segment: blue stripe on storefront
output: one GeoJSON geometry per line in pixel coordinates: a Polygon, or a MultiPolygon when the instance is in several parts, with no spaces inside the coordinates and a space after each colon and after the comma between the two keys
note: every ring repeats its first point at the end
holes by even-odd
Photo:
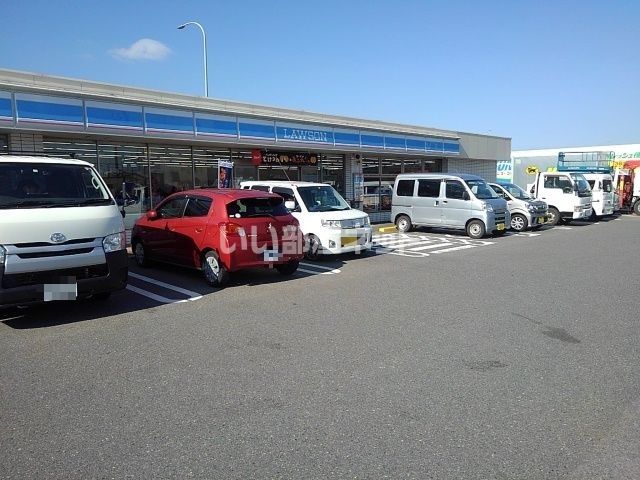
{"type": "Polygon", "coordinates": [[[431,141],[427,140],[425,143],[425,147],[427,151],[439,152],[443,152],[444,151],[443,142],[435,141],[431,141]]]}
{"type": "MultiPolygon", "coordinates": [[[[287,124],[283,122],[268,122],[254,123],[260,120],[232,116],[219,116],[194,113],[193,111],[176,111],[175,115],[158,112],[146,111],[143,118],[141,105],[124,105],[121,109],[94,105],[87,101],[86,114],[87,123],[93,127],[114,127],[142,129],[146,120],[146,127],[151,131],[161,131],[218,135],[312,144],[340,145],[369,148],[434,152],[454,154],[460,154],[460,143],[455,140],[443,140],[431,138],[407,137],[396,135],[374,134],[357,130],[345,131],[338,126],[330,128],[308,124],[287,124]]],[[[0,92],[0,117],[13,118],[14,109],[19,121],[39,120],[54,124],[58,122],[84,124],[85,114],[80,99],[63,97],[46,97],[48,101],[34,100],[35,95],[29,95],[29,98],[20,98],[21,94],[16,94],[15,105],[12,104],[11,92],[0,92]]]]}
{"type": "Polygon", "coordinates": [[[406,146],[408,150],[412,150],[423,151],[425,150],[425,140],[407,139],[406,142],[406,146]]]}
{"type": "Polygon", "coordinates": [[[406,139],[402,137],[397,137],[385,136],[385,148],[398,149],[402,149],[402,150],[406,149],[406,139]]]}
{"type": "Polygon", "coordinates": [[[384,148],[384,136],[379,136],[373,135],[361,134],[361,145],[364,147],[377,147],[384,148]]]}
{"type": "Polygon", "coordinates": [[[360,146],[360,133],[354,133],[334,132],[334,141],[336,145],[347,145],[360,146]]]}
{"type": "Polygon", "coordinates": [[[149,129],[158,130],[175,131],[193,133],[193,117],[186,117],[153,113],[146,112],[145,116],[146,120],[146,127],[149,129]]]}
{"type": "Polygon", "coordinates": [[[0,116],[3,117],[12,117],[13,115],[11,98],[10,97],[8,98],[0,98],[0,116]]]}
{"type": "Polygon", "coordinates": [[[459,154],[460,152],[460,147],[459,143],[444,142],[444,152],[449,153],[454,153],[459,154]]]}
{"type": "Polygon", "coordinates": [[[97,124],[107,126],[111,126],[134,127],[142,129],[143,123],[142,110],[138,111],[132,111],[93,107],[87,106],[87,120],[89,124],[97,124]]]}
{"type": "Polygon", "coordinates": [[[238,136],[237,122],[233,121],[225,121],[221,120],[200,118],[196,117],[196,129],[197,133],[208,134],[213,134],[231,136],[238,136]]]}
{"type": "Polygon", "coordinates": [[[27,100],[17,100],[16,103],[18,119],[30,120],[28,119],[80,123],[84,123],[84,113],[81,105],[74,105],[50,103],[27,100]]]}
{"type": "Polygon", "coordinates": [[[245,123],[240,120],[239,125],[239,131],[240,137],[259,138],[269,139],[276,140],[275,130],[275,126],[273,124],[269,125],[249,123],[245,123]]]}

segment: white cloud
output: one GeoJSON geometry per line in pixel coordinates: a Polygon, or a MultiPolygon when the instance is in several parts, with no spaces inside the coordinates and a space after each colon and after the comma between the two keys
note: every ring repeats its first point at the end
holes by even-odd
{"type": "Polygon", "coordinates": [[[121,48],[110,50],[109,53],[115,58],[121,60],[162,60],[168,56],[171,52],[171,50],[161,42],[147,38],[143,38],[135,42],[130,46],[126,48],[121,48]]]}

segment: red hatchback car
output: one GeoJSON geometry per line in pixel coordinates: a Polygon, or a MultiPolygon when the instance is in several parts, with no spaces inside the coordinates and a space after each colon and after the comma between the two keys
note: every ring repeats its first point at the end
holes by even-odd
{"type": "Polygon", "coordinates": [[[303,257],[303,238],[297,221],[288,211],[279,195],[253,190],[223,189],[200,189],[176,193],[166,198],[156,208],[137,220],[132,232],[132,247],[136,262],[141,266],[147,266],[152,260],[201,269],[206,280],[211,286],[222,286],[229,280],[229,272],[255,267],[273,267],[284,275],[291,275],[297,270],[299,262],[303,257]]]}

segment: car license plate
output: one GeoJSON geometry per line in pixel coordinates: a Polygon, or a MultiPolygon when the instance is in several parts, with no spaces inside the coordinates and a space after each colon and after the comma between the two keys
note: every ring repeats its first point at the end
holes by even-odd
{"type": "Polygon", "coordinates": [[[345,237],[341,237],[341,242],[343,247],[357,244],[358,238],[359,237],[351,236],[343,236],[345,237]]]}
{"type": "Polygon", "coordinates": [[[498,231],[501,231],[505,229],[505,225],[506,224],[500,223],[496,225],[498,231]]]}
{"type": "Polygon", "coordinates": [[[44,284],[43,289],[44,294],[43,299],[45,302],[54,301],[71,301],[77,299],[77,283],[74,278],[66,283],[44,284]]]}
{"type": "Polygon", "coordinates": [[[541,224],[545,223],[545,219],[544,217],[540,217],[537,219],[537,223],[540,224],[541,224]]]}
{"type": "Polygon", "coordinates": [[[264,261],[275,261],[279,260],[280,256],[280,253],[276,250],[264,250],[263,255],[264,261]]]}

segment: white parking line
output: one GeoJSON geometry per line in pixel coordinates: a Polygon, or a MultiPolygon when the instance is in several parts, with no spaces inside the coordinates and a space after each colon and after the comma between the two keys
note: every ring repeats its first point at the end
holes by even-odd
{"type": "Polygon", "coordinates": [[[441,250],[435,250],[430,253],[437,254],[444,253],[454,251],[467,249],[472,248],[479,246],[480,245],[473,245],[467,244],[469,245],[463,245],[455,247],[443,249],[441,250]]]}
{"type": "Polygon", "coordinates": [[[308,267],[306,268],[301,268],[299,267],[297,271],[314,274],[330,275],[335,274],[341,273],[342,270],[315,264],[304,263],[300,263],[300,266],[308,267]],[[318,270],[309,270],[308,268],[313,268],[318,270]],[[319,270],[324,270],[325,271],[317,271],[319,270]]]}
{"type": "Polygon", "coordinates": [[[453,243],[449,242],[440,242],[440,243],[422,246],[421,247],[417,247],[410,249],[413,251],[419,251],[436,248],[443,247],[445,247],[449,245],[453,245],[453,243]]]}
{"type": "Polygon", "coordinates": [[[165,297],[129,284],[125,288],[129,290],[159,302],[167,304],[172,303],[181,303],[199,300],[203,297],[201,294],[166,283],[160,281],[155,279],[131,272],[128,273],[130,277],[135,278],[144,282],[152,284],[189,296],[191,298],[178,300],[165,297]]]}

